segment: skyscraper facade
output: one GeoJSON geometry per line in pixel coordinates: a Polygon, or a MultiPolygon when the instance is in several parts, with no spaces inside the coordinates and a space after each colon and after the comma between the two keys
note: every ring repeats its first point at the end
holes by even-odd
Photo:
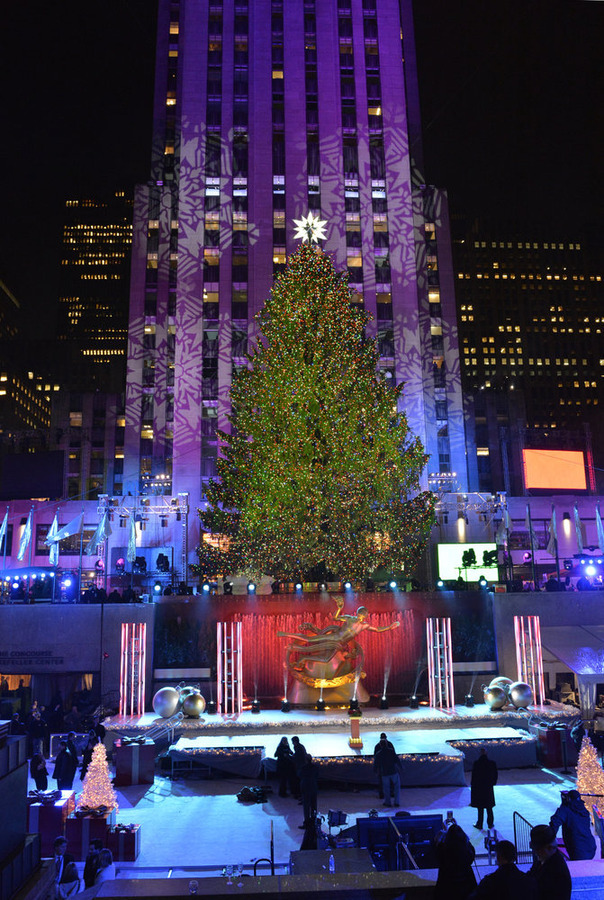
{"type": "Polygon", "coordinates": [[[152,180],[138,189],[135,200],[126,407],[124,492],[138,493],[151,481],[168,494],[186,490],[193,501],[203,496],[204,482],[215,473],[218,428],[228,429],[229,391],[234,371],[246,364],[245,355],[257,336],[254,318],[296,245],[294,221],[312,212],[326,222],[326,240],[321,244],[339,270],[348,274],[353,298],[372,315],[366,331],[378,341],[380,369],[395,383],[405,383],[402,407],[430,455],[427,472],[447,489],[466,489],[465,443],[446,196],[421,182],[421,152],[410,0],[176,0],[159,0],[152,180]]]}

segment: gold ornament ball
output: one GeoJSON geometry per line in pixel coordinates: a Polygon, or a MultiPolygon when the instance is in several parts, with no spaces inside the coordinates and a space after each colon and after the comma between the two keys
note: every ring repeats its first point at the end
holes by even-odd
{"type": "Polygon", "coordinates": [[[511,684],[509,690],[509,696],[511,701],[516,708],[528,707],[533,701],[533,695],[531,687],[526,683],[518,681],[511,684]]]}
{"type": "Polygon", "coordinates": [[[199,718],[205,710],[206,704],[205,700],[199,692],[194,692],[194,693],[187,695],[184,700],[182,706],[183,711],[186,716],[192,718],[199,718]]]}
{"type": "Polygon", "coordinates": [[[199,693],[199,688],[190,685],[179,688],[180,700],[181,706],[186,698],[186,697],[190,695],[195,693],[199,693]]]}
{"type": "Polygon", "coordinates": [[[490,682],[489,688],[496,687],[503,689],[508,695],[509,689],[513,682],[513,680],[504,676],[498,676],[490,682]]]}
{"type": "Polygon", "coordinates": [[[501,687],[495,686],[489,686],[484,693],[484,702],[489,706],[490,710],[495,710],[503,708],[507,702],[508,699],[506,691],[501,687]]]}

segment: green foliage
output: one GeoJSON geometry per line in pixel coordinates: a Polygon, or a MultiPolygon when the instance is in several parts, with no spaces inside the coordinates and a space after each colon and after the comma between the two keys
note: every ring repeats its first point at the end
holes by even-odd
{"type": "Polygon", "coordinates": [[[211,482],[207,494],[210,509],[200,512],[203,531],[229,537],[220,550],[201,543],[199,573],[243,571],[286,579],[302,577],[317,566],[334,575],[362,578],[379,566],[409,572],[420,554],[433,522],[433,498],[429,492],[419,493],[419,475],[427,460],[420,441],[410,435],[405,416],[396,410],[401,388],[392,389],[378,372],[375,342],[364,339],[365,314],[352,307],[346,280],[335,272],[330,259],[318,248],[304,244],[290,259],[285,273],[279,277],[263,310],[258,316],[262,339],[248,358],[251,366],[237,375],[232,386],[232,433],[219,432],[223,456],[218,462],[219,481],[211,482]]]}

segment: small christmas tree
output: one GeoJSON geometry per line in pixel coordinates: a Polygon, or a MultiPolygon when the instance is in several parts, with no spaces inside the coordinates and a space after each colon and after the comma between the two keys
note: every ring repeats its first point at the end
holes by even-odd
{"type": "Polygon", "coordinates": [[[604,814],[604,773],[595,748],[586,734],[582,741],[577,768],[577,788],[587,808],[591,813],[592,807],[596,807],[600,814],[604,814]]]}
{"type": "Polygon", "coordinates": [[[110,779],[105,746],[98,742],[93,751],[92,758],[83,783],[83,788],[77,803],[78,809],[96,809],[103,807],[118,810],[117,796],[110,779]]]}

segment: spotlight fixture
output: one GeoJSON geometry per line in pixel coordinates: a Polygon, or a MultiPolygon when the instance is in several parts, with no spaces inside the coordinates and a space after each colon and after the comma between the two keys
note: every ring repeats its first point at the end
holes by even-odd
{"type": "Polygon", "coordinates": [[[347,590],[347,591],[352,589],[352,585],[350,581],[345,581],[343,585],[344,589],[347,590]]]}
{"type": "Polygon", "coordinates": [[[295,584],[295,588],[297,592],[301,592],[302,590],[302,583],[298,582],[295,584]]]}
{"type": "Polygon", "coordinates": [[[327,590],[327,584],[324,582],[320,582],[318,585],[318,590],[322,592],[327,590]]]}
{"type": "Polygon", "coordinates": [[[209,593],[210,589],[210,583],[206,580],[202,585],[202,591],[205,593],[209,593]]]}
{"type": "Polygon", "coordinates": [[[465,706],[468,708],[472,708],[475,706],[475,702],[472,693],[468,693],[465,697],[465,706]]]}
{"type": "Polygon", "coordinates": [[[488,588],[488,584],[487,580],[483,575],[479,580],[479,588],[482,590],[487,590],[488,588]]]}
{"type": "Polygon", "coordinates": [[[284,713],[289,713],[291,710],[291,706],[289,702],[286,698],[284,698],[281,705],[281,712],[284,713]]]}
{"type": "Polygon", "coordinates": [[[350,699],[348,713],[349,717],[362,717],[362,712],[360,708],[358,698],[354,697],[350,699]]]}
{"type": "Polygon", "coordinates": [[[409,708],[414,709],[418,709],[419,707],[419,699],[414,693],[409,699],[409,708]]]}
{"type": "Polygon", "coordinates": [[[206,713],[210,715],[216,714],[216,702],[212,699],[207,702],[206,707],[206,713]]]}
{"type": "Polygon", "coordinates": [[[318,711],[325,711],[326,705],[326,704],[325,700],[321,697],[316,701],[315,708],[318,711]]]}
{"type": "Polygon", "coordinates": [[[160,582],[158,581],[156,582],[155,582],[153,590],[155,594],[160,594],[162,590],[162,586],[160,582]]]}
{"type": "Polygon", "coordinates": [[[167,517],[165,516],[159,516],[160,526],[163,528],[167,527],[168,523],[167,517]]]}
{"type": "Polygon", "coordinates": [[[389,704],[387,699],[385,695],[381,697],[379,704],[379,709],[381,710],[385,710],[389,709],[389,704]]]}
{"type": "Polygon", "coordinates": [[[440,590],[444,589],[444,581],[441,579],[439,579],[436,584],[437,588],[440,590]]]}
{"type": "Polygon", "coordinates": [[[389,583],[389,587],[392,591],[396,590],[397,586],[397,584],[396,580],[392,579],[389,583]]]}
{"type": "Polygon", "coordinates": [[[254,714],[260,714],[261,710],[261,708],[260,701],[256,697],[252,702],[251,708],[251,712],[254,714]]]}
{"type": "Polygon", "coordinates": [[[232,582],[228,581],[224,581],[223,584],[223,594],[226,595],[232,595],[233,591],[233,586],[232,582]]]}
{"type": "Polygon", "coordinates": [[[247,585],[247,590],[248,594],[255,593],[256,589],[256,585],[255,583],[250,581],[247,585]]]}

